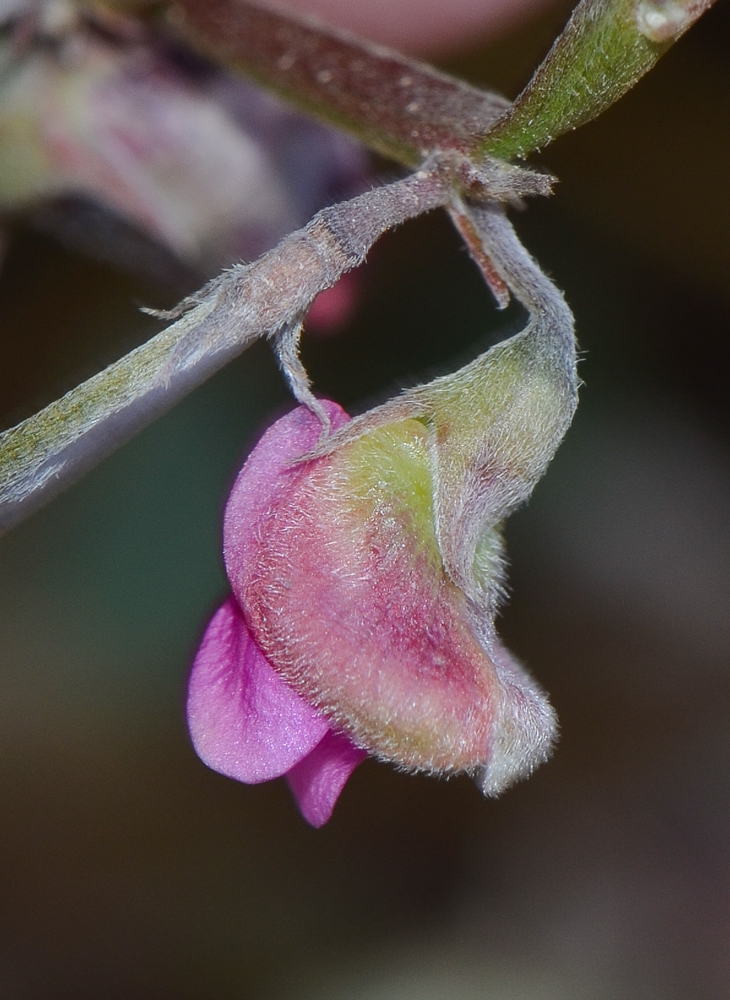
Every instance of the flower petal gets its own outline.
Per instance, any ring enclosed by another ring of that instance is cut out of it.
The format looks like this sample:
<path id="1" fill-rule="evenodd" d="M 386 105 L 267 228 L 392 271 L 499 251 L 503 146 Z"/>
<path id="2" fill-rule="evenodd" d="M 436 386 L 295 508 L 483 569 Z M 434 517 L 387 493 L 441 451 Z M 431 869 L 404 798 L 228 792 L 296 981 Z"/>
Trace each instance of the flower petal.
<path id="1" fill-rule="evenodd" d="M 313 750 L 288 773 L 287 779 L 304 818 L 314 827 L 321 827 L 329 820 L 341 791 L 354 770 L 367 756 L 366 752 L 355 747 L 349 739 L 330 730 Z"/>
<path id="2" fill-rule="evenodd" d="M 188 721 L 191 737 L 197 753 L 208 766 L 221 773 L 246 783 L 262 782 L 282 775 L 308 755 L 328 731 L 328 721 L 298 695 L 276 673 L 256 644 L 248 629 L 235 599 L 231 596 L 211 619 L 195 659 L 189 683 L 188 702 Z"/>
<path id="3" fill-rule="evenodd" d="M 275 422 L 263 436 L 246 461 L 235 483 L 226 508 L 224 532 L 224 554 L 229 580 L 239 574 L 243 565 L 253 570 L 251 559 L 255 555 L 257 539 L 263 525 L 274 509 L 278 499 L 300 472 L 302 467 L 292 467 L 292 462 L 316 446 L 322 428 L 317 418 L 304 406 L 299 406 Z M 321 405 L 329 417 L 333 431 L 348 422 L 350 418 L 337 404 L 327 400 L 321 400 Z"/>
<path id="4" fill-rule="evenodd" d="M 304 420 L 316 435 L 316 419 L 303 408 L 279 423 L 256 450 L 233 489 L 227 510 L 224 536 L 229 579 L 257 643 L 284 679 L 309 702 L 322 710 L 336 730 L 349 734 L 355 745 L 404 768 L 434 773 L 479 772 L 482 785 L 492 795 L 522 776 L 548 755 L 554 734 L 554 716 L 542 692 L 516 662 L 498 653 L 491 615 L 474 606 L 444 570 L 436 536 L 429 430 L 421 421 L 408 419 L 377 428 L 315 461 L 282 468 L 276 483 L 263 490 L 261 477 L 277 470 L 257 468 L 262 455 L 269 461 L 278 430 L 286 443 Z M 250 513 L 264 492 L 268 497 L 266 508 Z"/>

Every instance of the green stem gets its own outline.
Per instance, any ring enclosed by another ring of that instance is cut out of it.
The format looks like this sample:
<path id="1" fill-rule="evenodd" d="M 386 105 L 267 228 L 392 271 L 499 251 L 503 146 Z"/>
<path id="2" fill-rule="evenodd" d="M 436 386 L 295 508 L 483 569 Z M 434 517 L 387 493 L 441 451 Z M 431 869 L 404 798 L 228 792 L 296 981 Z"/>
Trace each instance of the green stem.
<path id="1" fill-rule="evenodd" d="M 715 0 L 582 0 L 532 80 L 511 107 L 498 95 L 480 90 L 391 51 L 276 8 L 238 0 L 176 0 L 167 9 L 168 22 L 186 43 L 206 53 L 215 61 L 250 76 L 300 108 L 355 136 L 371 148 L 411 167 L 435 150 L 457 150 L 476 160 L 491 157 L 507 160 L 541 149 L 554 138 L 594 118 L 628 91 Z"/>
<path id="2" fill-rule="evenodd" d="M 583 0 L 575 10 L 566 27 L 529 83 L 512 107 L 479 144 L 480 153 L 503 159 L 522 157 L 549 144 L 554 138 L 591 120 L 615 102 L 643 76 L 714 0 Z"/>
<path id="3" fill-rule="evenodd" d="M 312 402 L 301 366 L 285 364 L 295 344 L 291 341 L 315 295 L 334 284 L 344 272 L 362 263 L 372 245 L 387 229 L 449 202 L 453 183 L 448 169 L 434 163 L 431 169 L 423 169 L 403 179 L 320 211 L 309 223 L 252 264 L 233 266 L 170 314 L 177 322 L 21 424 L 0 433 L 0 534 L 71 483 L 262 336 L 267 336 L 278 345 L 281 363 L 299 397 Z"/>

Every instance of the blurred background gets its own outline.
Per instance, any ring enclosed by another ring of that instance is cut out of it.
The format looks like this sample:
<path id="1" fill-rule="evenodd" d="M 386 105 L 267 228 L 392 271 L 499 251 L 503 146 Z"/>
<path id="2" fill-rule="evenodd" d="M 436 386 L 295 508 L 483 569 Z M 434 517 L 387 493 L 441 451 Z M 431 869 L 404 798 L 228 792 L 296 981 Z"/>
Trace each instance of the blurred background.
<path id="1" fill-rule="evenodd" d="M 0 1000 L 335 1000 L 482 1000 L 720 1000 L 727 997 L 730 968 L 730 240 L 730 5 L 721 0 L 635 90 L 599 120 L 558 141 L 539 161 L 561 178 L 555 197 L 515 217 L 523 240 L 568 295 L 584 353 L 582 403 L 574 425 L 533 501 L 508 523 L 512 597 L 500 624 L 505 639 L 551 694 L 563 731 L 553 760 L 498 801 L 484 801 L 470 781 L 409 777 L 367 760 L 348 783 L 329 826 L 314 832 L 301 820 L 283 780 L 247 788 L 205 769 L 188 745 L 183 708 L 187 670 L 205 622 L 226 593 L 220 553 L 220 517 L 227 490 L 252 440 L 291 402 L 267 347 L 257 345 L 0 544 Z M 497 313 L 447 219 L 436 213 L 383 238 L 359 276 L 358 299 L 326 334 L 327 323 L 305 335 L 304 355 L 317 389 L 355 411 L 418 379 L 453 367 L 519 326 L 519 312 Z M 0 280 L 0 401 L 4 427 L 17 422 L 158 329 L 137 306 L 172 304 L 191 274 L 103 262 L 63 227 L 28 217 L 14 221 Z M 493 42 L 441 58 L 445 68 L 514 97 L 565 19 L 565 4 Z"/>

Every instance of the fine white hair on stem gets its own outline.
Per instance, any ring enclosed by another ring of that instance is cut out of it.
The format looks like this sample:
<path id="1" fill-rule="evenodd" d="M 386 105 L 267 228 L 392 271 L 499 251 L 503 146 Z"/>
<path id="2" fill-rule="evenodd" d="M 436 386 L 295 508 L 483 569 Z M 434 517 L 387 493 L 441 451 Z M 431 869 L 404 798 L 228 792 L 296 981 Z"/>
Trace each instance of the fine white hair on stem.
<path id="1" fill-rule="evenodd" d="M 311 406 L 313 399 L 304 370 L 296 358 L 297 327 L 316 294 L 333 285 L 343 273 L 363 263 L 369 249 L 382 233 L 406 220 L 447 203 L 451 195 L 450 171 L 436 161 L 406 178 L 318 212 L 309 223 L 252 264 L 232 267 L 164 317 L 176 320 L 171 326 L 22 423 L 0 434 L 0 531 L 7 529 L 69 485 L 263 335 L 279 344 L 278 354 L 296 396 Z"/>
<path id="2" fill-rule="evenodd" d="M 0 434 L 0 532 L 6 530 L 70 484 L 261 337 L 270 338 L 295 397 L 319 415 L 325 435 L 329 423 L 311 391 L 308 377 L 298 357 L 297 346 L 302 320 L 316 295 L 335 284 L 342 274 L 363 263 L 372 245 L 382 234 L 405 221 L 453 202 L 463 185 L 478 198 L 513 201 L 524 195 L 549 193 L 552 177 L 488 159 L 477 165 L 454 151 L 431 154 L 414 174 L 318 212 L 306 227 L 286 237 L 279 245 L 251 264 L 233 266 L 174 309 L 157 315 L 176 321 L 155 337 L 20 424 Z M 498 298 L 504 293 L 492 282 Z"/>

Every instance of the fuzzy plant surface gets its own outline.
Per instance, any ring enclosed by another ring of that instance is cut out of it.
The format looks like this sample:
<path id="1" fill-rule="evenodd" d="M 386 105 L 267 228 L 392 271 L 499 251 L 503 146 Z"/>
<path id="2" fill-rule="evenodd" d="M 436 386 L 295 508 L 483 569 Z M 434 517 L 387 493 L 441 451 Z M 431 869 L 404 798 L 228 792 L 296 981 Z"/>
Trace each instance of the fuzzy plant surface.
<path id="1" fill-rule="evenodd" d="M 313 404 L 295 349 L 303 317 L 315 297 L 364 260 L 372 243 L 387 229 L 437 207 L 447 207 L 501 305 L 509 294 L 481 244 L 464 202 L 508 204 L 525 196 L 550 193 L 552 178 L 528 170 L 518 161 L 560 134 L 592 118 L 639 80 L 710 4 L 710 0 L 582 0 L 530 83 L 513 104 L 391 51 L 272 8 L 240 0 L 183 0 L 170 4 L 133 0 L 76 4 L 54 3 L 19 3 L 8 8 L 27 32 L 27 18 L 36 19 L 42 39 L 51 30 L 55 46 L 70 33 L 74 54 L 99 45 L 89 23 L 127 38 L 148 57 L 162 31 L 204 55 L 215 65 L 243 73 L 286 99 L 416 171 L 412 176 L 324 210 L 255 263 L 232 267 L 170 314 L 177 322 L 34 416 L 0 435 L 0 530 L 8 528 L 73 481 L 260 337 L 272 338 L 298 398 Z M 24 142 L 40 132 L 17 80 L 26 75 L 39 87 L 49 69 L 12 41 L 4 53 L 5 75 L 0 105 L 4 128 Z M 0 198 L 19 198 L 18 184 L 31 192 L 63 185 L 69 164 L 59 171 L 43 145 L 33 141 L 0 193 Z M 111 94 L 129 122 L 124 64 L 109 65 L 107 50 L 90 60 L 96 74 L 112 76 Z M 150 194 L 159 179 L 154 170 L 136 192 L 121 175 L 110 197 L 160 204 Z M 193 123 L 202 97 L 197 91 L 188 98 Z M 170 210 L 152 225 L 159 232 L 176 213 Z M 203 134 L 193 129 L 187 143 L 200 146 Z M 200 241 L 198 222 L 183 238 Z M 175 91 L 170 97 L 176 109 L 182 98 Z M 234 149 L 239 139 L 223 129 Z M 170 81 L 165 70 L 160 94 Z M 128 137 L 124 149 L 139 143 Z"/>
<path id="2" fill-rule="evenodd" d="M 563 297 L 521 245 L 505 214 L 509 205 L 550 192 L 553 179 L 524 165 L 528 155 L 599 114 L 631 87 L 710 4 L 711 0 L 583 0 L 526 88 L 513 104 L 377 45 L 245 0 L 175 0 L 171 4 L 103 3 L 74 8 L 70 31 L 81 31 L 94 52 L 102 44 L 88 26 L 95 17 L 148 49 L 163 34 L 227 71 L 244 74 L 281 97 L 412 170 L 406 177 L 325 209 L 253 263 L 234 265 L 166 315 L 173 323 L 152 340 L 0 437 L 0 526 L 10 527 L 260 337 L 270 339 L 299 407 L 269 429 L 244 466 L 227 503 L 223 551 L 232 594 L 209 623 L 190 680 L 188 714 L 193 743 L 208 765 L 241 781 L 256 782 L 286 775 L 306 820 L 324 824 L 352 770 L 368 755 L 410 771 L 471 775 L 486 795 L 496 795 L 547 758 L 556 734 L 555 714 L 540 686 L 500 641 L 495 622 L 504 593 L 503 520 L 528 498 L 560 444 L 577 406 L 576 346 L 572 315 Z M 513 298 L 527 311 L 527 326 L 460 370 L 404 393 L 352 420 L 334 402 L 317 399 L 297 351 L 303 321 L 315 297 L 361 263 L 382 232 L 435 208 L 447 208 L 501 308 Z M 204 94 L 159 90 L 192 126 L 183 143 L 222 133 L 234 160 L 243 141 Z M 9 85 L 0 96 L 0 109 L 21 139 L 28 136 L 23 72 L 40 88 L 50 67 L 12 62 Z M 98 69 L 128 115 L 130 73 L 105 54 L 84 64 L 86 87 Z M 131 186 L 122 170 L 108 196 L 159 208 L 155 169 Z M 175 202 L 149 222 L 170 241 L 200 236 L 211 207 L 181 229 Z M 34 174 L 15 170 L 13 184 L 51 188 L 62 180 L 46 143 Z"/>

